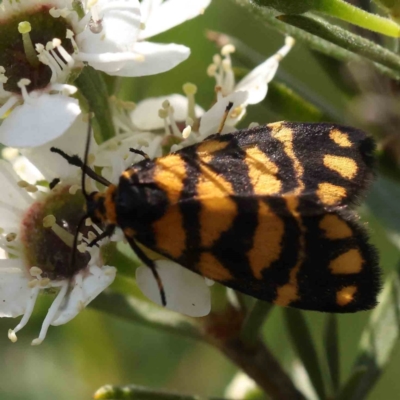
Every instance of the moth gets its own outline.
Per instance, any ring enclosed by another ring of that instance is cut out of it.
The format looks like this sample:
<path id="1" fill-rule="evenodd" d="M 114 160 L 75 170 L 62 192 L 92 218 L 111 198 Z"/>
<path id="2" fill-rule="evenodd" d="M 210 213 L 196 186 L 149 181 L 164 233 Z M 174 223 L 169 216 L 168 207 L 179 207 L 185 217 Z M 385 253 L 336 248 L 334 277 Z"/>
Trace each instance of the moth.
<path id="1" fill-rule="evenodd" d="M 360 130 L 328 123 L 302 123 L 280 122 L 224 134 L 215 134 L 201 142 L 152 161 L 142 151 L 132 150 L 145 158 L 121 173 L 118 185 L 113 185 L 88 167 L 76 156 L 70 157 L 58 149 L 51 149 L 82 169 L 85 173 L 108 187 L 104 192 L 85 193 L 88 217 L 105 227 L 105 231 L 91 245 L 113 232 L 116 227 L 121 228 L 128 242 L 142 262 L 151 268 L 159 286 L 162 303 L 166 305 L 166 296 L 155 263 L 146 254 L 145 247 L 199 274 L 245 294 L 279 305 L 326 312 L 344 313 L 370 309 L 377 305 L 377 295 L 381 286 L 377 252 L 369 242 L 368 235 L 352 208 L 358 204 L 373 177 L 374 155 L 374 141 Z"/>

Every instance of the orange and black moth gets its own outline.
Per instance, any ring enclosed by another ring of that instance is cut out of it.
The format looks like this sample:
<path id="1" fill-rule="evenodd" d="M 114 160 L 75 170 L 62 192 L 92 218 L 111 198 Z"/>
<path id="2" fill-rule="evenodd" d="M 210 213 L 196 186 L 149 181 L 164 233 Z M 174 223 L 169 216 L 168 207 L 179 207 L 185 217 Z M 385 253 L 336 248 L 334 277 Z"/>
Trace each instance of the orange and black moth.
<path id="1" fill-rule="evenodd" d="M 120 177 L 118 185 L 109 184 L 107 190 L 90 194 L 87 199 L 88 216 L 95 222 L 99 222 L 106 226 L 105 235 L 109 235 L 118 225 L 140 259 L 152 269 L 158 279 L 154 262 L 145 254 L 147 248 L 197 273 L 250 296 L 279 305 L 319 311 L 344 313 L 370 309 L 376 305 L 380 284 L 380 275 L 376 250 L 369 242 L 366 231 L 351 208 L 357 204 L 373 176 L 374 153 L 374 141 L 360 130 L 327 123 L 300 123 L 280 122 L 222 135 L 216 134 L 199 143 L 153 160 L 146 158 L 125 170 Z M 164 305 L 168 299 L 159 280 Z"/>

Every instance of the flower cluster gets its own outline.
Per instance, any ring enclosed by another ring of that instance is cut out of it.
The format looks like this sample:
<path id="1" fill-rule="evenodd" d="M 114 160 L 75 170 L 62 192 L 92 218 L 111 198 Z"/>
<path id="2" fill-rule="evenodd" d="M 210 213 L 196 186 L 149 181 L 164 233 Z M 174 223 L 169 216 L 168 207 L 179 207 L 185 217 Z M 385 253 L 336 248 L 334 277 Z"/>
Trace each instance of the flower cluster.
<path id="1" fill-rule="evenodd" d="M 23 317 L 16 327 L 9 331 L 9 339 L 17 341 L 16 333 L 27 324 L 40 291 L 57 291 L 56 296 L 47 314 L 38 337 L 32 343 L 41 344 L 50 325 L 64 324 L 73 318 L 91 301 L 112 283 L 116 275 L 116 267 L 107 265 L 105 251 L 110 238 L 103 239 L 91 248 L 87 245 L 102 232 L 102 228 L 84 217 L 85 199 L 81 190 L 81 172 L 79 168 L 69 165 L 56 154 L 49 152 L 53 146 L 71 155 L 81 154 L 84 150 L 89 116 L 83 113 L 75 95 L 77 91 L 72 78 L 86 65 L 111 75 L 129 77 L 160 73 L 172 68 L 189 57 L 189 49 L 182 45 L 149 43 L 146 39 L 198 15 L 209 5 L 210 0 L 142 0 L 103 0 L 78 2 L 70 0 L 28 0 L 3 2 L 0 11 L 4 17 L 0 24 L 0 115 L 3 119 L 0 128 L 0 143 L 20 149 L 5 148 L 0 167 L 0 184 L 4 188 L 0 206 L 0 247 L 5 252 L 0 262 L 0 317 Z M 101 173 L 103 177 L 116 185 L 122 171 L 140 160 L 140 155 L 130 152 L 129 147 L 143 151 L 152 159 L 195 143 L 220 130 L 224 133 L 234 131 L 249 105 L 262 101 L 282 59 L 295 43 L 289 36 L 281 49 L 236 84 L 230 55 L 236 50 L 230 45 L 223 47 L 220 54 L 215 55 L 206 73 L 215 80 L 216 102 L 208 111 L 196 104 L 197 87 L 191 83 L 183 84 L 183 93 L 157 98 L 145 99 L 135 105 L 113 97 L 109 99 L 117 136 L 98 145 L 93 139 L 87 163 Z M 211 282 L 171 261 L 156 257 L 155 262 L 166 293 L 168 308 L 192 316 L 202 316 L 209 313 L 211 305 L 209 286 Z M 137 283 L 145 295 L 156 303 L 161 303 L 158 287 L 149 268 L 141 265 L 136 271 Z M 4 55 L 1 50 L 4 45 L 2 33 L 11 30 L 17 43 L 15 53 Z M 102 189 L 88 177 L 85 182 L 87 191 Z M 118 230 L 110 240 L 117 241 L 125 239 Z M 224 113 L 229 102 L 234 105 L 224 120 Z"/>

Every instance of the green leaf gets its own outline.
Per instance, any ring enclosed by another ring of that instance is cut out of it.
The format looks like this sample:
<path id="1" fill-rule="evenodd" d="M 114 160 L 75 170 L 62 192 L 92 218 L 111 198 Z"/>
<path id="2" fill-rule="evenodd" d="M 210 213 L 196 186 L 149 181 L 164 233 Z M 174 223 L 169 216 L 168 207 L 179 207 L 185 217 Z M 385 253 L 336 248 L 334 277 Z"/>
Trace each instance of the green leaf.
<path id="1" fill-rule="evenodd" d="M 336 314 L 327 314 L 324 335 L 324 342 L 325 352 L 330 376 L 334 395 L 338 392 L 340 385 L 340 365 L 339 354 L 338 331 L 338 322 Z"/>
<path id="2" fill-rule="evenodd" d="M 333 121 L 330 117 L 324 114 L 316 107 L 312 104 L 308 102 L 284 84 L 273 81 L 269 83 L 268 95 L 263 103 L 266 104 L 269 109 L 284 117 L 284 119 L 301 122 L 302 121 L 314 122 L 329 121 Z"/>
<path id="3" fill-rule="evenodd" d="M 298 40 L 303 42 L 308 45 L 311 49 L 316 50 L 326 55 L 337 59 L 338 60 L 347 62 L 354 61 L 365 61 L 365 59 L 352 52 L 316 36 L 296 27 L 283 23 L 276 18 L 276 12 L 267 7 L 258 7 L 253 4 L 251 0 L 232 0 L 250 12 L 258 20 L 267 26 L 276 30 L 284 34 L 292 36 Z M 393 79 L 400 79 L 400 73 L 376 63 L 373 64 L 377 70 Z"/>
<path id="4" fill-rule="evenodd" d="M 273 304 L 267 302 L 256 300 L 252 308 L 249 312 L 245 319 L 242 327 L 241 336 L 243 342 L 250 346 L 254 344 L 257 340 L 259 336 L 262 327 L 266 320 L 266 319 L 273 308 Z"/>
<path id="5" fill-rule="evenodd" d="M 96 127 L 100 134 L 101 142 L 105 141 L 115 136 L 115 130 L 112 118 L 107 87 L 101 74 L 90 66 L 86 66 L 78 77 L 74 82 L 88 103 L 90 111 L 95 114 Z"/>
<path id="6" fill-rule="evenodd" d="M 295 26 L 341 47 L 374 61 L 394 70 L 400 71 L 400 57 L 396 54 L 373 42 L 358 35 L 352 33 L 338 26 L 331 24 L 324 20 L 318 18 L 292 15 L 281 15 L 279 19 L 293 26 Z"/>
<path id="7" fill-rule="evenodd" d="M 374 216 L 378 218 L 383 225 L 384 225 L 389 236 L 393 233 L 400 233 L 400 210 L 399 206 L 400 192 L 400 186 L 394 181 L 381 176 L 380 175 L 374 183 L 367 197 L 367 204 Z"/>
<path id="8" fill-rule="evenodd" d="M 301 1 L 297 0 L 255 0 L 260 5 L 272 7 L 280 12 L 288 14 L 300 14 L 309 11 L 317 11 L 367 29 L 393 37 L 400 37 L 400 26 L 391 20 L 365 11 L 350 4 L 343 0 L 305 0 Z"/>
<path id="9" fill-rule="evenodd" d="M 94 395 L 94 399 L 99 400 L 109 399 L 118 400 L 126 399 L 139 400 L 219 400 L 217 399 L 207 398 L 203 396 L 189 395 L 184 395 L 170 392 L 158 391 L 148 388 L 135 385 L 118 386 L 106 385 L 99 389 Z"/>
<path id="10" fill-rule="evenodd" d="M 354 394 L 358 387 L 361 380 L 367 371 L 366 368 L 360 367 L 354 369 L 351 375 L 345 384 L 341 389 L 339 393 L 334 399 L 337 400 L 352 400 Z"/>
<path id="11" fill-rule="evenodd" d="M 364 399 L 375 384 L 390 361 L 394 348 L 398 341 L 400 333 L 400 281 L 399 272 L 395 271 L 386 283 L 384 290 L 379 299 L 380 303 L 372 313 L 369 322 L 362 335 L 360 345 L 359 352 L 355 364 L 355 369 L 363 368 L 366 370 L 360 380 L 352 397 L 352 400 L 360 400 Z"/>
<path id="12" fill-rule="evenodd" d="M 291 340 L 301 360 L 320 399 L 325 399 L 326 394 L 322 372 L 315 347 L 306 321 L 300 310 L 285 308 L 284 310 L 284 314 Z"/>

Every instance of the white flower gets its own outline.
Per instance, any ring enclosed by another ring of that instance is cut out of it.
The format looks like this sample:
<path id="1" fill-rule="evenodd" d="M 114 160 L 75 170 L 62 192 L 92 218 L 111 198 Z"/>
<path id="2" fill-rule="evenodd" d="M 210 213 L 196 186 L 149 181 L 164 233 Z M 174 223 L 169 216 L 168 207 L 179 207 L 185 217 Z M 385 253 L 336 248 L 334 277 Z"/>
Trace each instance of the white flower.
<path id="1" fill-rule="evenodd" d="M 214 133 L 217 132 L 222 116 L 229 102 L 234 103 L 231 111 L 225 123 L 223 133 L 231 132 L 235 130 L 235 125 L 241 120 L 245 113 L 247 105 L 260 103 L 266 96 L 268 89 L 268 84 L 276 74 L 280 61 L 286 56 L 293 46 L 295 42 L 292 37 L 286 37 L 285 44 L 279 51 L 255 68 L 240 81 L 236 85 L 230 55 L 236 49 L 231 45 L 227 45 L 222 48 L 221 52 L 223 59 L 218 55 L 214 56 L 214 62 L 208 67 L 208 74 L 216 78 L 217 101 L 211 109 L 201 119 L 199 131 L 202 139 Z"/>
<path id="2" fill-rule="evenodd" d="M 210 291 L 204 278 L 185 268 L 178 264 L 168 260 L 157 260 L 156 265 L 157 271 L 162 281 L 166 297 L 166 307 L 171 310 L 193 317 L 199 317 L 208 315 L 211 310 L 211 302 Z M 162 305 L 159 289 L 151 271 L 147 266 L 142 266 L 136 269 L 136 281 L 143 294 L 157 304 Z"/>
<path id="3" fill-rule="evenodd" d="M 211 2 L 211 0 L 165 0 L 142 0 L 141 5 L 142 21 L 145 25 L 145 29 L 139 35 L 140 39 L 146 39 L 168 30 L 188 20 L 196 17 L 204 12 Z"/>
<path id="4" fill-rule="evenodd" d="M 0 246 L 6 253 L 8 258 L 0 259 L 0 317 L 16 317 L 24 315 L 17 326 L 9 331 L 9 338 L 13 341 L 17 340 L 16 333 L 26 325 L 33 311 L 36 300 L 41 291 L 56 290 L 58 293 L 49 309 L 38 337 L 31 344 L 41 344 L 50 325 L 61 325 L 72 319 L 101 292 L 113 282 L 116 272 L 116 268 L 104 265 L 99 248 L 95 247 L 89 249 L 86 245 L 94 235 L 102 232 L 96 225 L 86 225 L 81 234 L 74 264 L 70 262 L 71 250 L 77 222 L 82 211 L 83 197 L 76 194 L 80 186 L 76 167 L 73 175 L 67 176 L 65 167 L 58 157 L 56 161 L 50 157 L 49 149 L 50 145 L 61 146 L 68 142 L 70 150 L 75 153 L 79 150 L 70 145 L 75 142 L 81 152 L 81 137 L 85 136 L 87 123 L 81 131 L 82 123 L 79 119 L 67 134 L 68 140 L 52 142 L 49 146 L 38 148 L 38 155 L 34 150 L 30 150 L 28 156 L 33 160 L 42 158 L 41 165 L 46 165 L 42 178 L 62 177 L 62 181 L 52 190 L 21 180 L 7 161 L 0 160 L 0 184 L 2 188 L 2 198 L 0 202 L 1 223 Z M 24 168 L 26 176 L 37 177 L 38 173 L 36 169 L 29 175 L 29 166 Z M 21 158 L 19 160 L 15 168 L 21 168 Z"/>
<path id="5" fill-rule="evenodd" d="M 181 1 L 171 0 L 162 3 L 158 1 L 146 1 L 140 4 L 138 0 L 95 0 L 83 2 L 80 16 L 73 0 L 10 0 L 0 4 L 2 32 L 10 31 L 10 39 L 19 42 L 24 50 L 23 59 L 18 51 L 0 53 L 0 118 L 5 119 L 0 126 L 0 142 L 10 147 L 31 147 L 41 145 L 60 136 L 70 127 L 81 111 L 77 99 L 69 97 L 77 91 L 75 87 L 67 84 L 73 70 L 82 67 L 86 63 L 98 70 L 103 71 L 111 75 L 128 77 L 149 75 L 164 72 L 175 67 L 189 56 L 191 50 L 183 45 L 152 43 L 141 40 L 155 33 L 154 26 L 161 28 L 156 33 L 163 31 L 196 16 L 209 5 L 209 1 L 197 1 L 193 6 L 183 5 Z M 144 19 L 150 28 L 148 34 L 141 37 Z M 15 19 L 22 18 L 19 25 L 19 32 L 15 32 Z M 15 48 L 14 43 L 2 43 L 3 48 Z M 28 21 L 33 14 L 36 18 L 34 28 Z M 34 29 L 36 41 L 32 42 L 31 29 Z M 3 35 L 0 40 L 11 40 Z M 141 9 L 145 9 L 145 15 L 141 16 Z M 161 25 L 160 20 L 170 21 Z"/>

